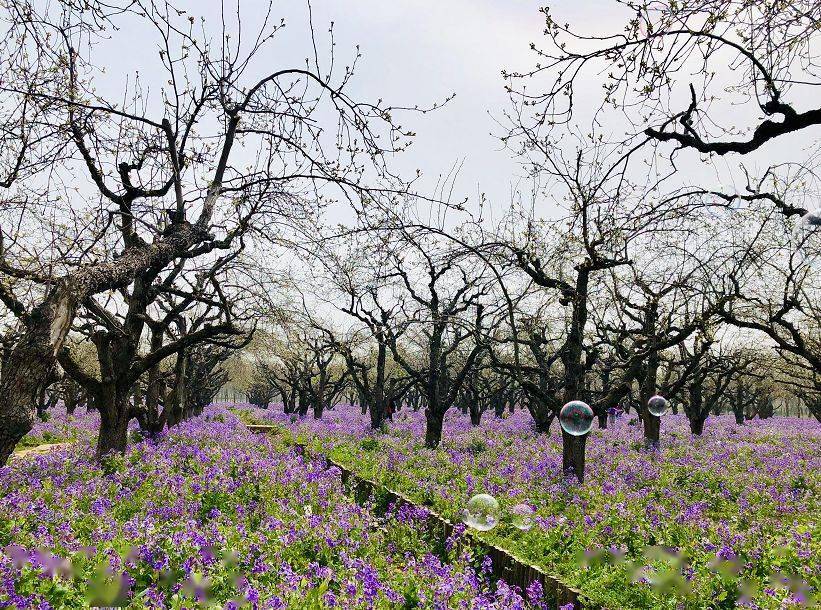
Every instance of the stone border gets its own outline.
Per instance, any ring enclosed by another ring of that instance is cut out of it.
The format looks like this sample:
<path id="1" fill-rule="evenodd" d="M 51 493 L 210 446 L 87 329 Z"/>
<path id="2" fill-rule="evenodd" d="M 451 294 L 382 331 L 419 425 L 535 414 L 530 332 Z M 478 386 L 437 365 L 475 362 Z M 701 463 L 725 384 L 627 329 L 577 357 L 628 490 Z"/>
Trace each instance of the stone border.
<path id="1" fill-rule="evenodd" d="M 599 610 L 599 607 L 583 599 L 582 592 L 563 583 L 556 577 L 545 572 L 539 568 L 523 561 L 507 551 L 489 543 L 476 536 L 471 530 L 467 530 L 474 543 L 482 549 L 492 560 L 492 572 L 494 577 L 503 579 L 508 585 L 519 587 L 524 592 L 535 580 L 541 584 L 546 598 L 552 601 L 556 608 L 571 603 L 574 610 Z M 424 510 L 428 513 L 435 529 L 439 534 L 443 542 L 453 534 L 454 524 L 428 507 L 419 505 L 406 496 L 379 483 L 360 476 L 341 464 L 322 454 L 311 453 L 304 444 L 297 442 L 292 443 L 299 453 L 323 460 L 329 465 L 339 469 L 341 482 L 346 487 L 352 487 L 356 501 L 362 503 L 376 492 L 380 493 L 392 503 Z M 248 430 L 254 433 L 280 433 L 285 429 L 279 425 L 246 424 Z"/>

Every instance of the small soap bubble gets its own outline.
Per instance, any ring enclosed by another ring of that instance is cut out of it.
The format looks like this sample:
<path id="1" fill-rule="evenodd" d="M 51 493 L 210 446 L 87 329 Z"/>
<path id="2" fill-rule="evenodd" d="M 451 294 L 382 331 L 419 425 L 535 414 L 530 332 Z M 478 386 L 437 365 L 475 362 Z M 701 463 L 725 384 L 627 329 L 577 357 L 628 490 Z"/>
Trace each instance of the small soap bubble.
<path id="1" fill-rule="evenodd" d="M 472 497 L 468 502 L 461 515 L 463 523 L 469 527 L 481 531 L 487 531 L 492 529 L 498 524 L 500 511 L 499 503 L 493 496 L 486 494 L 479 494 Z"/>
<path id="2" fill-rule="evenodd" d="M 594 413 L 590 406 L 584 402 L 580 401 L 571 401 L 564 405 L 561 410 L 559 416 L 559 421 L 562 429 L 567 433 L 574 436 L 581 436 L 588 433 L 592 428 L 594 417 Z"/>
<path id="3" fill-rule="evenodd" d="M 655 395 L 648 400 L 647 408 L 652 415 L 661 416 L 667 412 L 669 405 L 669 401 L 665 398 L 659 395 Z"/>
<path id="4" fill-rule="evenodd" d="M 533 526 L 535 512 L 532 507 L 526 504 L 517 504 L 510 509 L 511 524 L 518 529 L 525 531 L 530 530 Z"/>

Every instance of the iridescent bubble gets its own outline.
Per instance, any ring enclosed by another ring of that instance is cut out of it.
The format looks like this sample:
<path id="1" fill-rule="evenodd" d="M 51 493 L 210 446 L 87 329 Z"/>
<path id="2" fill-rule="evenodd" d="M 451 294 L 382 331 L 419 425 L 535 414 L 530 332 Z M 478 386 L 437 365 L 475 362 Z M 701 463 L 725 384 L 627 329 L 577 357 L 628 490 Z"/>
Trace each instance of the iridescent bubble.
<path id="1" fill-rule="evenodd" d="M 510 514 L 511 524 L 515 527 L 523 531 L 526 531 L 532 528 L 534 522 L 533 520 L 535 512 L 532 507 L 526 504 L 517 504 L 510 509 Z"/>
<path id="2" fill-rule="evenodd" d="M 814 229 L 821 226 L 821 208 L 817 208 L 819 209 L 812 210 L 808 212 L 801 217 L 801 225 L 806 229 Z"/>
<path id="3" fill-rule="evenodd" d="M 468 502 L 461 515 L 462 521 L 469 527 L 481 531 L 487 531 L 493 529 L 499 522 L 500 509 L 499 504 L 495 498 L 487 494 L 479 494 L 472 497 Z"/>
<path id="4" fill-rule="evenodd" d="M 652 415 L 661 416 L 667 412 L 669 405 L 669 401 L 665 398 L 659 395 L 655 395 L 648 400 L 647 408 Z"/>
<path id="5" fill-rule="evenodd" d="M 561 410 L 559 416 L 559 421 L 562 429 L 569 434 L 576 436 L 581 436 L 588 433 L 592 428 L 594 417 L 594 413 L 590 406 L 584 402 L 580 401 L 571 401 L 564 405 Z"/>

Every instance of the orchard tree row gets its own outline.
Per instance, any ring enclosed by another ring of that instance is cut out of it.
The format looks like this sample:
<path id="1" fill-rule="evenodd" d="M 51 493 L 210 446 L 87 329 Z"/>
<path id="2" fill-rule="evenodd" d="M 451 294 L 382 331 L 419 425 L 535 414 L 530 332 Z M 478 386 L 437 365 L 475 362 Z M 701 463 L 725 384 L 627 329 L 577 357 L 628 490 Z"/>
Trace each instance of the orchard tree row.
<path id="1" fill-rule="evenodd" d="M 313 53 L 301 64 L 272 65 L 267 54 L 285 26 L 272 5 L 260 27 L 246 28 L 240 13 L 212 22 L 160 0 L 37 4 L 12 0 L 4 3 L 0 49 L 0 294 L 3 350 L 0 372 L 0 464 L 50 403 L 85 404 L 100 412 L 99 456 L 125 449 L 131 419 L 152 435 L 200 411 L 229 377 L 243 378 L 252 401 L 264 406 L 278 397 L 288 412 L 318 417 L 338 403 L 356 403 L 377 428 L 402 407 L 424 410 L 426 446 L 439 446 L 446 412 L 462 408 L 478 426 L 485 411 L 526 408 L 544 433 L 567 402 L 588 402 L 603 428 L 616 410 L 635 412 L 649 446 L 659 444 L 660 419 L 645 408 L 651 396 L 662 395 L 701 433 L 710 413 L 733 412 L 739 422 L 794 405 L 821 419 L 821 312 L 819 294 L 821 222 L 815 166 L 821 110 L 798 103 L 819 83 L 814 39 L 820 10 L 818 2 L 764 3 L 739 0 L 625 3 L 625 22 L 606 35 L 591 36 L 543 10 L 544 39 L 532 44 L 534 63 L 502 74 L 510 104 L 497 110 L 500 141 L 521 164 L 524 178 L 512 202 L 458 200 L 423 190 L 420 172 L 403 178 L 394 162 L 416 136 L 405 124 L 438 107 L 357 99 L 350 93 L 360 52 L 336 58 L 333 43 L 323 58 L 311 28 Z M 137 37 L 158 51 L 125 74 L 108 63 L 117 44 Z M 564 466 L 583 479 L 586 436 L 563 431 Z M 788 158 L 775 159 L 780 143 L 797 141 Z"/>

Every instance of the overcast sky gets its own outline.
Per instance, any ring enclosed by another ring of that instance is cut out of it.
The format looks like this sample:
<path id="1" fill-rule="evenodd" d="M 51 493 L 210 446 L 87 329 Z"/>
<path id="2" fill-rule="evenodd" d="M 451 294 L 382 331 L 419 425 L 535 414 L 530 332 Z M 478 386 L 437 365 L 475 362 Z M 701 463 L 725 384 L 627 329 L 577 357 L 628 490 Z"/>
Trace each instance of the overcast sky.
<path id="1" fill-rule="evenodd" d="M 311 4 L 321 63 L 328 55 L 328 24 L 334 22 L 336 66 L 348 65 L 358 44 L 363 55 L 348 92 L 356 99 L 368 102 L 383 98 L 388 105 L 426 106 L 455 93 L 456 97 L 442 109 L 424 116 L 410 116 L 401 123 L 419 134 L 410 150 L 394 162 L 406 177 L 421 169 L 425 178 L 418 188 L 430 192 L 441 174 L 446 174 L 456 165 L 462 165 L 452 198 L 470 197 L 474 203 L 479 193 L 485 193 L 495 210 L 506 208 L 516 187 L 528 191 L 528 183 L 519 181 L 522 173 L 511 153 L 503 149 L 497 137 L 504 131 L 497 122 L 511 105 L 503 88 L 502 69 L 525 70 L 537 63 L 529 43 L 543 44 L 544 17 L 538 9 L 547 4 L 555 18 L 587 33 L 602 34 L 620 31 L 632 14 L 621 4 L 613 0 L 312 0 Z M 737 166 L 740 161 L 759 168 L 793 158 L 805 158 L 806 148 L 821 131 L 816 128 L 778 139 L 744 158 L 732 154 L 703 164 L 694 152 L 683 153 L 678 161 L 683 179 L 695 180 L 705 185 L 743 188 Z M 274 21 L 285 18 L 287 26 L 260 55 L 261 62 L 247 80 L 273 70 L 304 65 L 305 58 L 313 54 L 309 32 L 309 12 L 306 0 L 281 0 L 274 3 Z M 157 47 L 135 37 L 125 42 L 117 36 L 117 50 L 108 54 L 110 86 L 122 91 L 122 73 L 141 70 L 141 78 L 150 79 L 145 66 L 156 65 Z M 181 5 L 196 17 L 205 17 L 210 31 L 219 35 L 220 0 L 182 0 Z M 241 12 L 245 41 L 260 27 L 267 3 L 262 0 L 241 0 Z M 753 125 L 762 117 L 744 115 L 750 108 L 716 106 L 712 116 L 734 123 Z M 601 100 L 601 79 L 589 71 L 580 82 L 575 97 Z M 795 92 L 792 100 L 801 109 L 812 102 L 812 90 L 806 101 L 807 92 Z M 686 74 L 680 72 L 675 89 L 687 98 Z M 555 202 L 539 201 L 538 215 L 550 215 Z M 732 78 L 729 68 L 717 78 Z"/>
<path id="2" fill-rule="evenodd" d="M 314 25 L 334 20 L 340 54 L 357 42 L 365 55 L 354 88 L 366 98 L 383 98 L 388 102 L 428 104 L 455 92 L 456 97 L 443 109 L 412 121 L 419 136 L 411 151 L 400 163 L 407 170 L 421 169 L 428 179 L 424 184 L 430 189 L 440 174 L 445 173 L 455 164 L 462 164 L 453 198 L 485 193 L 495 209 L 508 203 L 522 173 L 508 150 L 503 150 L 497 136 L 503 132 L 498 123 L 509 104 L 501 74 L 502 69 L 523 70 L 536 62 L 529 43 L 540 41 L 544 27 L 544 17 L 538 10 L 545 3 L 524 0 L 313 0 Z M 565 19 L 575 22 L 594 18 L 605 27 L 604 20 L 623 13 L 612 0 L 583 0 L 576 2 L 563 1 L 552 3 Z"/>
<path id="3" fill-rule="evenodd" d="M 399 161 L 399 166 L 412 174 L 419 167 L 428 179 L 423 185 L 431 189 L 440 173 L 445 173 L 455 164 L 462 164 L 454 197 L 474 196 L 483 191 L 496 210 L 506 207 L 517 185 L 527 191 L 528 183 L 518 183 L 522 172 L 508 150 L 503 150 L 497 136 L 504 130 L 497 122 L 511 105 L 503 88 L 502 69 L 526 70 L 538 62 L 529 44 L 543 45 L 544 16 L 538 9 L 546 4 L 554 18 L 587 33 L 602 34 L 621 31 L 632 14 L 624 5 L 612 0 L 312 0 L 313 24 L 321 37 L 330 21 L 334 21 L 338 57 L 344 57 L 358 43 L 364 55 L 351 91 L 368 100 L 382 98 L 393 104 L 429 104 L 455 92 L 456 98 L 440 111 L 410 121 L 418 135 L 412 150 Z M 736 168 L 742 157 L 732 155 L 715 159 L 713 164 L 701 163 L 696 153 L 683 154 L 680 160 L 687 176 L 703 182 L 743 188 Z M 805 148 L 819 130 L 782 138 L 743 160 L 749 164 L 764 166 L 793 157 L 803 158 Z M 306 4 L 301 0 L 289 0 L 279 4 L 288 20 L 287 45 L 305 54 Z M 589 71 L 579 85 L 576 94 L 601 100 L 601 79 Z M 744 109 L 715 105 L 714 114 L 731 122 L 744 124 Z M 686 74 L 681 73 L 681 94 L 688 96 Z M 806 92 L 795 91 L 799 107 Z M 540 201 L 541 208 L 556 205 L 549 201 Z M 550 209 L 540 209 L 541 215 L 551 215 Z M 749 124 L 754 125 L 757 117 L 751 116 Z"/>
<path id="4" fill-rule="evenodd" d="M 334 22 L 336 66 L 349 64 L 358 43 L 363 55 L 348 92 L 361 101 L 384 99 L 387 104 L 425 107 L 454 93 L 456 97 L 442 109 L 424 116 L 409 116 L 402 124 L 419 134 L 411 150 L 395 162 L 410 177 L 418 167 L 424 174 L 423 189 L 432 190 L 440 174 L 447 174 L 455 164 L 462 164 L 453 198 L 486 193 L 494 207 L 505 207 L 521 173 L 510 153 L 502 149 L 497 137 L 503 131 L 496 121 L 509 106 L 501 69 L 524 70 L 536 62 L 529 43 L 541 40 L 545 17 L 538 11 L 543 2 L 515 0 L 311 0 L 314 27 L 317 34 L 320 62 L 328 56 L 328 24 Z M 274 4 L 275 21 L 284 16 L 287 26 L 262 53 L 266 65 L 257 66 L 259 73 L 248 74 L 248 80 L 270 70 L 304 65 L 305 58 L 313 54 L 309 34 L 309 10 L 305 0 L 283 0 Z M 110 51 L 103 52 L 109 67 L 107 88 L 113 96 L 121 95 L 124 73 L 140 72 L 141 80 L 150 82 L 151 72 L 146 68 L 157 64 L 156 40 L 147 45 L 135 31 L 129 40 L 116 36 Z M 625 11 L 612 0 L 581 0 L 577 2 L 552 2 L 561 19 L 580 24 L 592 19 L 603 28 L 625 22 Z M 204 17 L 215 34 L 221 21 L 219 0 L 182 1 L 179 5 L 196 17 Z M 267 1 L 244 0 L 240 3 L 245 40 L 261 25 Z"/>

